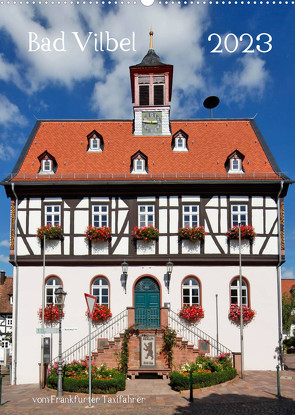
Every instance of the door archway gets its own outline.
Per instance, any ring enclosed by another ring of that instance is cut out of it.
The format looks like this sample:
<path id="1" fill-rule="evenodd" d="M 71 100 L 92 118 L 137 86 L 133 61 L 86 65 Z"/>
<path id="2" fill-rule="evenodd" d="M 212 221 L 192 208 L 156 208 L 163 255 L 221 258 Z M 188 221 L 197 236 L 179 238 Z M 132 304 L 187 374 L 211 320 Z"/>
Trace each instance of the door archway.
<path id="1" fill-rule="evenodd" d="M 136 328 L 141 329 L 153 329 L 160 328 L 160 290 L 159 286 L 157 282 L 154 278 L 150 277 L 144 277 L 138 280 L 134 288 L 134 296 L 135 316 L 135 320 Z"/>

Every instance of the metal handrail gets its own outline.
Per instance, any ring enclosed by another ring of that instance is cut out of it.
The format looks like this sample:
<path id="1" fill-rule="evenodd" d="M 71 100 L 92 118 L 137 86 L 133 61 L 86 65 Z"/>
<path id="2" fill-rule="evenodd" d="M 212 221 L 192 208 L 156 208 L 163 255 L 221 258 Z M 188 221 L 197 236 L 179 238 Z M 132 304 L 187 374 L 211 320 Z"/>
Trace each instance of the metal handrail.
<path id="1" fill-rule="evenodd" d="M 104 323 L 96 329 L 92 331 L 91 336 L 91 350 L 97 350 L 97 338 L 106 338 L 109 340 L 114 339 L 114 337 L 122 332 L 127 328 L 128 324 L 128 310 L 123 310 L 123 311 L 109 320 L 105 323 Z M 80 361 L 87 356 L 89 356 L 89 335 L 88 335 L 62 353 L 62 361 L 65 363 L 69 363 L 74 360 Z M 52 364 L 58 360 L 58 356 L 51 360 Z"/>
<path id="2" fill-rule="evenodd" d="M 211 356 L 216 356 L 222 354 L 229 353 L 232 358 L 232 351 L 228 348 L 220 343 L 215 339 L 198 328 L 196 327 L 188 326 L 176 313 L 169 309 L 168 314 L 168 326 L 176 331 L 176 333 L 195 346 L 199 348 L 198 341 L 203 340 L 209 343 L 211 348 L 210 353 Z"/>

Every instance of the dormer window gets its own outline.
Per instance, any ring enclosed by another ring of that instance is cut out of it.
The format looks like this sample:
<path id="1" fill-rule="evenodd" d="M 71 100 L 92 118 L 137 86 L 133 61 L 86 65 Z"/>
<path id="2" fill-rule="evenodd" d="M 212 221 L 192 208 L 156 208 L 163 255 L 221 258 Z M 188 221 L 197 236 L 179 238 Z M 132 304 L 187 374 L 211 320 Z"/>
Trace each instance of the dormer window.
<path id="1" fill-rule="evenodd" d="M 87 136 L 88 142 L 88 146 L 87 151 L 92 152 L 102 152 L 103 150 L 103 137 L 98 133 L 94 130 Z"/>
<path id="2" fill-rule="evenodd" d="M 188 135 L 181 130 L 174 135 L 172 139 L 172 147 L 173 151 L 177 151 L 181 152 L 184 151 L 188 151 L 188 147 L 187 143 L 188 139 Z"/>
<path id="3" fill-rule="evenodd" d="M 57 164 L 55 159 L 51 154 L 46 151 L 45 152 L 41 154 L 38 158 L 40 162 L 40 165 L 39 174 L 53 174 L 55 173 L 57 168 Z"/>
<path id="4" fill-rule="evenodd" d="M 146 174 L 147 172 L 147 157 L 143 154 L 141 152 L 137 152 L 136 154 L 132 156 L 131 161 L 131 173 L 138 174 Z"/>
<path id="5" fill-rule="evenodd" d="M 245 157 L 244 155 L 237 150 L 234 151 L 234 152 L 229 155 L 225 163 L 225 167 L 228 173 L 233 174 L 237 174 L 244 173 L 243 165 L 243 161 Z"/>

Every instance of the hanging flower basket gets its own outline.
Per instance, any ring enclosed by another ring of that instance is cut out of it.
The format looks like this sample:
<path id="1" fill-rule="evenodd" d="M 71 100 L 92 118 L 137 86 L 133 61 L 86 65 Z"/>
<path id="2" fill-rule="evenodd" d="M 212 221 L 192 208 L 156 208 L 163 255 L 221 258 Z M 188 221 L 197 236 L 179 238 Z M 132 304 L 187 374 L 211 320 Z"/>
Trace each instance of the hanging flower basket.
<path id="1" fill-rule="evenodd" d="M 106 226 L 98 227 L 94 227 L 96 226 L 89 225 L 86 230 L 85 233 L 85 239 L 91 241 L 96 241 L 94 242 L 103 241 L 110 242 L 111 240 L 111 228 Z"/>
<path id="2" fill-rule="evenodd" d="M 102 323 L 109 319 L 111 316 L 112 318 L 112 314 L 109 308 L 105 305 L 96 304 L 92 315 L 92 322 L 96 324 L 98 323 Z M 87 310 L 86 312 L 86 316 L 89 317 L 89 314 Z"/>
<path id="3" fill-rule="evenodd" d="M 59 314 L 60 307 L 56 305 L 50 304 L 48 306 L 44 307 L 44 322 L 47 324 L 56 323 L 58 322 L 60 317 Z M 38 312 L 38 316 L 40 321 L 42 321 L 42 308 L 40 308 Z M 64 318 L 64 313 L 62 310 L 61 317 L 62 318 Z"/>
<path id="4" fill-rule="evenodd" d="M 202 307 L 198 305 L 194 305 L 190 306 L 188 305 L 184 305 L 178 315 L 185 320 L 186 320 L 190 323 L 196 323 L 203 318 L 204 318 L 204 311 Z"/>
<path id="5" fill-rule="evenodd" d="M 178 232 L 178 236 L 180 240 L 189 240 L 193 242 L 194 241 L 204 240 L 205 236 L 205 230 L 203 226 L 195 227 L 191 227 L 187 226 L 187 227 L 180 228 Z"/>
<path id="6" fill-rule="evenodd" d="M 62 228 L 58 225 L 54 226 L 50 225 L 43 225 L 37 229 L 37 234 L 36 236 L 41 240 L 43 240 L 45 235 L 45 239 L 48 240 L 62 240 L 63 238 L 63 232 Z"/>
<path id="7" fill-rule="evenodd" d="M 250 225 L 242 225 L 240 228 L 241 236 L 241 240 L 247 240 L 252 241 L 255 239 L 256 235 L 254 228 Z M 239 240 L 239 227 L 238 225 L 234 225 L 226 234 L 226 236 L 227 236 L 229 240 Z"/>
<path id="8" fill-rule="evenodd" d="M 230 306 L 230 309 L 228 317 L 231 321 L 237 324 L 240 324 L 241 318 L 241 309 L 239 305 L 235 304 Z M 256 314 L 256 312 L 249 307 L 248 306 L 244 306 L 242 307 L 243 311 L 243 324 L 245 325 L 252 321 Z"/>
<path id="9" fill-rule="evenodd" d="M 149 225 L 151 226 L 145 227 L 141 227 L 135 226 L 134 229 L 131 234 L 137 240 L 149 241 L 158 240 L 159 234 L 159 230 L 153 226 Z"/>

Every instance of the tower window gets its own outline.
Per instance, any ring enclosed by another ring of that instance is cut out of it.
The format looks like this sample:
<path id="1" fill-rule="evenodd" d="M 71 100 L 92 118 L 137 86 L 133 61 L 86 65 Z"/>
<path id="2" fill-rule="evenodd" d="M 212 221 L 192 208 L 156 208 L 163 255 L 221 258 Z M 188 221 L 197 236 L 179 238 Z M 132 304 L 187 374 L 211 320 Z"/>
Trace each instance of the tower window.
<path id="1" fill-rule="evenodd" d="M 139 88 L 139 104 L 142 105 L 149 105 L 149 85 L 140 85 Z"/>
<path id="2" fill-rule="evenodd" d="M 164 85 L 154 85 L 154 105 L 164 105 Z"/>

